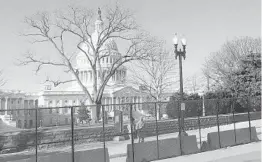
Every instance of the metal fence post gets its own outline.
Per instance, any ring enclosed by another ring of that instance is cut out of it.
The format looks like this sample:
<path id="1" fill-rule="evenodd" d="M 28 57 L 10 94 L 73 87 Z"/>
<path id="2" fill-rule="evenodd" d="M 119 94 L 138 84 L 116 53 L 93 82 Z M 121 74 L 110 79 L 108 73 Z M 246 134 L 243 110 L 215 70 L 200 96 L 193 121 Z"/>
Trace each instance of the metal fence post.
<path id="1" fill-rule="evenodd" d="M 158 141 L 159 143 L 158 129 L 158 124 L 157 115 L 158 117 L 157 110 L 157 104 L 155 101 L 155 118 L 156 126 L 156 130 L 157 144 L 157 157 L 159 160 L 159 144 Z"/>
<path id="2" fill-rule="evenodd" d="M 201 137 L 202 139 L 201 134 L 201 128 L 200 117 L 201 111 L 199 109 L 198 117 L 198 121 L 199 133 L 200 145 L 200 149 L 201 151 L 201 146 L 202 142 Z"/>
<path id="3" fill-rule="evenodd" d="M 248 116 L 249 128 L 250 142 L 252 141 L 251 132 L 251 127 L 250 114 L 251 100 L 250 102 L 251 98 L 249 96 L 248 99 L 248 107 L 247 108 L 248 112 Z"/>
<path id="4" fill-rule="evenodd" d="M 133 121 L 132 108 L 132 104 L 130 104 L 130 121 L 131 133 L 131 137 L 132 151 L 132 156 L 133 162 L 135 162 L 135 158 L 134 147 L 134 143 L 133 128 Z"/>
<path id="5" fill-rule="evenodd" d="M 36 136 L 35 140 L 36 140 L 35 144 L 36 144 L 35 152 L 36 156 L 36 162 L 38 161 L 38 121 L 37 123 L 38 117 L 37 118 L 38 114 L 38 108 L 36 107 L 35 113 L 35 117 L 36 123 L 35 121 L 36 125 L 35 126 Z"/>
<path id="6" fill-rule="evenodd" d="M 216 115 L 217 121 L 218 132 L 219 144 L 220 149 L 221 148 L 221 144 L 220 135 L 220 131 L 219 118 L 219 114 L 218 116 L 219 112 L 219 99 L 217 102 L 217 111 Z"/>
<path id="7" fill-rule="evenodd" d="M 104 155 L 104 162 L 106 162 L 106 151 L 105 136 L 105 116 L 104 109 L 104 105 L 102 105 L 102 119 L 103 133 L 103 141 Z"/>
<path id="8" fill-rule="evenodd" d="M 179 142 L 181 155 L 183 155 L 182 145 L 181 136 L 181 102 L 179 101 L 177 101 L 178 105 L 179 115 L 178 114 L 179 119 L 178 117 L 179 125 Z"/>
<path id="9" fill-rule="evenodd" d="M 73 107 L 71 107 L 71 134 L 72 138 L 71 143 L 72 159 L 72 162 L 74 162 L 74 119 L 73 112 L 74 114 L 73 109 Z"/>
<path id="10" fill-rule="evenodd" d="M 234 135 L 235 139 L 234 137 L 235 143 L 236 144 L 237 144 L 236 137 L 237 139 L 236 132 L 236 127 L 235 114 L 235 101 L 233 97 L 232 103 L 231 107 L 232 105 L 233 122 L 234 130 Z"/>

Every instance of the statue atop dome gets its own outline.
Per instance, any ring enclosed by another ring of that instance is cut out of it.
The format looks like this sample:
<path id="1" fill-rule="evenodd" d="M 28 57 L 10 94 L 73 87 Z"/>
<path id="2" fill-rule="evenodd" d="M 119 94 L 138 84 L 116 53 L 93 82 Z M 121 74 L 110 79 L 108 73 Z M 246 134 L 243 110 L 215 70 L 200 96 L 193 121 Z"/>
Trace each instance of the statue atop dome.
<path id="1" fill-rule="evenodd" d="M 95 29 L 97 32 L 101 32 L 103 28 L 103 23 L 101 15 L 101 10 L 102 9 L 98 8 L 98 17 L 95 23 Z"/>
<path id="2" fill-rule="evenodd" d="M 101 10 L 99 6 L 98 10 L 99 20 L 102 20 L 101 15 Z"/>

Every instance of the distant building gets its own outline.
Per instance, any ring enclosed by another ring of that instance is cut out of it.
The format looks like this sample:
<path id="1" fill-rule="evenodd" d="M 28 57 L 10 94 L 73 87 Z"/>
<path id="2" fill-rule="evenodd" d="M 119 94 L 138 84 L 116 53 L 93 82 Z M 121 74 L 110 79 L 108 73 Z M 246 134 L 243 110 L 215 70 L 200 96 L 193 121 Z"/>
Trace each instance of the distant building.
<path id="1" fill-rule="evenodd" d="M 26 109 L 33 109 L 37 106 L 35 104 L 37 103 L 38 95 L 34 94 L 29 94 L 19 91 L 0 91 L 0 110 L 1 110 L 0 114 L 0 118 L 7 124 L 21 128 L 31 128 L 35 126 L 35 121 L 34 123 L 35 117 L 35 111 L 31 110 L 23 110 Z"/>

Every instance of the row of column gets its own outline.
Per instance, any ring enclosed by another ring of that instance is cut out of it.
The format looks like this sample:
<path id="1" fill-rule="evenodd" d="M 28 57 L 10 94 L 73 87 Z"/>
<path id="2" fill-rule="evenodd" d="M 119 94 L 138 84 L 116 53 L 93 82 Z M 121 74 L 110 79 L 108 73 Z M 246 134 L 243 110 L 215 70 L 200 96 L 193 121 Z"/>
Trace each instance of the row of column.
<path id="1" fill-rule="evenodd" d="M 103 98 L 102 104 L 106 105 L 110 105 L 108 106 L 105 107 L 105 110 L 109 112 L 113 111 L 113 107 L 117 107 L 116 106 L 112 106 L 111 104 L 116 104 L 133 103 L 137 103 L 135 104 L 134 104 L 134 108 L 137 109 L 142 109 L 142 97 L 138 96 L 134 96 L 132 97 L 107 97 Z"/>
<path id="2" fill-rule="evenodd" d="M 87 71 L 80 71 L 79 74 L 80 80 L 84 83 L 90 82 L 91 83 L 93 78 L 93 74 L 91 70 Z M 117 70 L 113 76 L 111 77 L 112 81 L 118 81 L 124 79 L 125 79 L 126 75 L 126 71 L 124 70 Z"/>
<path id="3" fill-rule="evenodd" d="M 22 98 L 15 98 L 3 97 L 5 98 L 0 98 L 0 110 L 4 110 L 5 111 L 0 114 L 3 115 L 8 115 L 13 114 L 11 113 L 13 112 L 9 111 L 6 110 L 20 109 L 29 109 L 34 107 L 34 100 L 26 100 Z M 13 113 L 14 114 L 19 114 L 19 111 L 17 110 L 17 113 Z M 13 104 L 12 102 L 13 100 Z"/>
<path id="4" fill-rule="evenodd" d="M 126 71 L 122 70 L 117 70 L 119 71 L 116 71 L 114 75 L 112 77 L 112 81 L 118 81 L 126 78 Z"/>
<path id="5" fill-rule="evenodd" d="M 73 106 L 80 105 L 80 104 L 79 100 L 48 100 L 47 108 L 48 107 L 58 107 L 69 106 Z M 49 111 L 49 114 L 56 113 L 64 114 L 65 113 L 69 113 L 71 112 L 69 108 L 53 108 L 55 109 L 51 109 L 47 110 Z M 74 112 L 76 112 L 76 109 L 74 109 Z"/>
<path id="6" fill-rule="evenodd" d="M 92 79 L 93 75 L 92 77 L 92 71 L 90 70 L 88 71 L 81 71 L 79 72 L 80 80 L 83 82 L 89 82 L 90 81 L 91 83 Z"/>

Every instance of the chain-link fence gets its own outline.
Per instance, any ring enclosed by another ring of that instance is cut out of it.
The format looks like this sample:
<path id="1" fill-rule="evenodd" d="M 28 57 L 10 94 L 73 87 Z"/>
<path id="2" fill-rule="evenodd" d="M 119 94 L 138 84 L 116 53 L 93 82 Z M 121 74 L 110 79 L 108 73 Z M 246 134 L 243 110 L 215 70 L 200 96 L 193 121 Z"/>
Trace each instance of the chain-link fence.
<path id="1" fill-rule="evenodd" d="M 163 148 L 178 146 L 179 150 L 177 156 L 188 153 L 183 149 L 183 136 L 195 136 L 197 143 L 197 147 L 199 151 L 207 151 L 209 143 L 208 139 L 209 134 L 213 132 L 217 133 L 218 137 L 219 148 L 225 147 L 222 141 L 223 132 L 230 130 L 234 130 L 234 136 L 235 144 L 237 144 L 237 134 L 239 129 L 248 127 L 250 140 L 248 142 L 252 141 L 251 137 L 253 132 L 250 128 L 259 126 L 261 117 L 260 110 L 260 97 L 258 98 L 236 98 L 195 100 L 162 102 L 114 104 L 92 106 L 88 105 L 61 107 L 55 107 L 23 109 L 1 109 L 0 131 L 0 160 L 11 161 L 30 158 L 34 161 L 50 161 L 52 155 L 55 155 L 54 159 L 76 162 L 91 160 L 92 155 L 102 161 L 112 161 L 116 158 L 120 158 L 131 162 L 138 161 L 139 157 L 148 156 L 153 160 L 167 158 L 169 154 L 173 156 L 172 149 L 165 152 Z M 100 114 L 96 121 L 92 121 L 92 110 L 100 109 Z M 172 144 L 171 140 L 176 140 L 179 142 Z"/>

